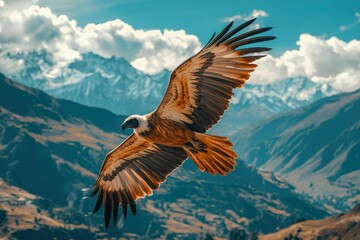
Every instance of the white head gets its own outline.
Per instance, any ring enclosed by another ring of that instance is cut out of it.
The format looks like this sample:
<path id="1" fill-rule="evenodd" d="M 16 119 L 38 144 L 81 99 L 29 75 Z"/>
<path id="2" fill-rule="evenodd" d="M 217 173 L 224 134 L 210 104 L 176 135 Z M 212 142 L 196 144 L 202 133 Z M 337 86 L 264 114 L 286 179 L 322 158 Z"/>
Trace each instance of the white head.
<path id="1" fill-rule="evenodd" d="M 122 130 L 124 130 L 128 128 L 133 128 L 136 133 L 140 133 L 149 130 L 148 120 L 146 116 L 138 115 L 132 115 L 125 119 L 124 123 L 122 125 Z"/>

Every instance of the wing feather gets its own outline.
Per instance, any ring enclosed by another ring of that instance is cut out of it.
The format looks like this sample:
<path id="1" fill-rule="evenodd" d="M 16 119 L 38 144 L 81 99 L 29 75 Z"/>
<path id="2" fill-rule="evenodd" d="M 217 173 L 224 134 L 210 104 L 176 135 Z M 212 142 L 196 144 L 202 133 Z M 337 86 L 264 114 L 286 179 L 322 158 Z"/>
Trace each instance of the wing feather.
<path id="1" fill-rule="evenodd" d="M 258 55 L 271 49 L 264 47 L 238 48 L 245 45 L 274 39 L 276 37 L 270 36 L 254 36 L 267 31 L 273 28 L 262 28 L 250 31 L 237 35 L 243 29 L 253 23 L 255 18 L 229 31 L 233 24 L 229 24 L 217 35 L 212 37 L 202 50 L 191 58 L 187 60 L 174 70 L 171 75 L 170 83 L 162 101 L 159 106 L 153 114 L 157 114 L 161 118 L 167 118 L 187 124 L 192 130 L 200 132 L 205 132 L 220 120 L 220 118 L 228 107 L 235 88 L 240 87 L 249 79 L 251 73 L 258 65 L 251 63 L 265 55 Z"/>
<path id="2" fill-rule="evenodd" d="M 106 228 L 109 224 L 113 212 L 113 217 L 114 225 L 116 225 L 119 205 L 121 204 L 124 217 L 125 219 L 127 216 L 128 205 L 133 215 L 136 215 L 136 206 L 135 202 L 138 198 L 142 198 L 148 195 L 151 195 L 153 190 L 157 189 L 170 173 L 181 165 L 187 158 L 185 151 L 181 148 L 162 146 L 151 143 L 140 137 L 134 133 L 121 144 L 107 155 L 105 159 L 99 175 L 93 187 L 92 196 L 98 194 L 94 210 L 94 213 L 98 211 L 103 203 L 104 205 L 104 218 Z"/>

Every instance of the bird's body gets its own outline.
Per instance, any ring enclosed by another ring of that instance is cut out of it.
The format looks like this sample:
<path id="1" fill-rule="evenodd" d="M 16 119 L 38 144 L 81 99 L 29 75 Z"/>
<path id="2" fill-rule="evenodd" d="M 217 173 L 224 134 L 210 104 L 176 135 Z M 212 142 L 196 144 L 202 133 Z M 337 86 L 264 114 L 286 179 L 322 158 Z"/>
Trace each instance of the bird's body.
<path id="1" fill-rule="evenodd" d="M 143 115 L 147 120 L 148 124 L 147 128 L 140 131 L 135 130 L 138 135 L 142 137 L 151 142 L 162 145 L 176 147 L 183 147 L 187 143 L 191 141 L 195 134 L 192 130 L 183 123 L 170 119 L 162 118 L 160 121 L 155 112 L 149 114 Z M 173 137 L 176 136 L 176 138 Z"/>
<path id="2" fill-rule="evenodd" d="M 153 190 L 158 188 L 170 173 L 183 164 L 189 156 L 200 170 L 213 174 L 225 175 L 235 168 L 237 155 L 232 149 L 233 144 L 225 137 L 214 136 L 206 134 L 206 131 L 216 124 L 229 106 L 234 89 L 243 85 L 257 65 L 252 62 L 264 56 L 256 54 L 270 50 L 269 48 L 256 47 L 236 49 L 241 46 L 275 39 L 271 36 L 250 37 L 269 30 L 272 28 L 260 28 L 238 35 L 237 33 L 252 23 L 255 19 L 247 22 L 229 31 L 232 23 L 216 36 L 214 35 L 206 45 L 195 55 L 184 62 L 172 72 L 168 88 L 161 103 L 157 109 L 146 115 L 132 115 L 125 120 L 122 126 L 123 130 L 127 128 L 133 128 L 134 132 L 122 143 L 108 154 L 105 159 L 99 175 L 93 187 L 92 195 L 98 194 L 94 212 L 98 211 L 103 202 L 105 226 L 108 227 L 112 212 L 115 225 L 116 224 L 119 204 L 122 206 L 124 218 L 126 218 L 128 205 L 130 206 L 132 213 L 136 213 L 135 200 L 152 194 Z"/>

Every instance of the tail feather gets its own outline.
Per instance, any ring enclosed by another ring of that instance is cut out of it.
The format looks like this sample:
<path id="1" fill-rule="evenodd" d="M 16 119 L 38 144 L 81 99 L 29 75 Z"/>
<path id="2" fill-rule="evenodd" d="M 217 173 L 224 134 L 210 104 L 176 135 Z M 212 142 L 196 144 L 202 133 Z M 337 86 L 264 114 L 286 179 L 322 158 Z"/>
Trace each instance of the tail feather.
<path id="1" fill-rule="evenodd" d="M 234 145 L 227 139 L 228 138 L 198 133 L 194 133 L 196 138 L 208 147 L 203 151 L 194 151 L 187 147 L 184 148 L 188 155 L 194 162 L 201 171 L 205 171 L 211 174 L 215 175 L 218 173 L 224 176 L 234 169 L 236 162 L 237 154 L 230 148 Z"/>

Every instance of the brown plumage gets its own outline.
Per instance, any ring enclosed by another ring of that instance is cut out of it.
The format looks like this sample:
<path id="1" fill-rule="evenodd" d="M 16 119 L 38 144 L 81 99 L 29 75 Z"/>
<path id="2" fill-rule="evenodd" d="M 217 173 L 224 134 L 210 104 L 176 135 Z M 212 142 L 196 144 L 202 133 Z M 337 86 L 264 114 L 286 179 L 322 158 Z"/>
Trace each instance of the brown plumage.
<path id="1" fill-rule="evenodd" d="M 209 135 L 204 133 L 217 123 L 228 107 L 234 89 L 243 85 L 257 65 L 252 63 L 265 55 L 257 55 L 271 49 L 261 47 L 237 48 L 244 45 L 275 39 L 271 36 L 251 37 L 269 30 L 272 28 L 261 28 L 237 35 L 239 31 L 250 25 L 255 19 L 238 26 L 229 32 L 232 22 L 227 26 L 218 35 L 214 35 L 201 51 L 183 63 L 173 71 L 165 96 L 157 109 L 153 112 L 143 116 L 135 115 L 131 116 L 124 121 L 122 128 L 134 128 L 134 133 L 106 156 L 98 178 L 94 184 L 91 196 L 98 194 L 94 212 L 98 211 L 104 202 L 104 212 L 105 226 L 108 227 L 112 213 L 115 226 L 117 221 L 119 205 L 122 205 L 123 218 L 126 218 L 128 205 L 135 216 L 136 210 L 135 200 L 151 195 L 153 190 L 157 189 L 170 173 L 183 164 L 189 156 L 201 171 L 205 171 L 214 175 L 217 173 L 225 175 L 235 168 L 237 155 L 231 148 L 232 144 L 227 138 Z"/>

